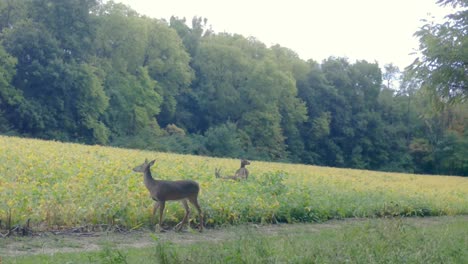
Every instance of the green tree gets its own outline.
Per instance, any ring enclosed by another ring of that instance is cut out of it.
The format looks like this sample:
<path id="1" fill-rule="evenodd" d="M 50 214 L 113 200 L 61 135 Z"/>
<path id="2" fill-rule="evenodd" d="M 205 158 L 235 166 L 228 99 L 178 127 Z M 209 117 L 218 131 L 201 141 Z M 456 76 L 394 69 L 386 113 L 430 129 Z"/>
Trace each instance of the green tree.
<path id="1" fill-rule="evenodd" d="M 384 70 L 382 76 L 383 83 L 383 87 L 388 89 L 397 90 L 398 88 L 399 87 L 395 87 L 395 82 L 397 82 L 400 78 L 400 69 L 396 66 L 392 63 L 384 65 Z"/>
<path id="2" fill-rule="evenodd" d="M 63 100 L 64 106 L 68 106 L 69 109 L 64 114 L 71 116 L 73 118 L 68 121 L 76 127 L 73 132 L 77 134 L 79 140 L 83 142 L 104 144 L 108 143 L 109 133 L 108 128 L 102 123 L 101 118 L 108 106 L 108 98 L 103 89 L 100 78 L 98 77 L 96 68 L 87 64 L 71 64 L 61 81 L 65 94 Z M 70 133 L 72 137 L 74 135 Z"/>
<path id="3" fill-rule="evenodd" d="M 17 60 L 6 52 L 2 45 L 0 45 L 0 133 L 5 133 L 10 132 L 13 128 L 10 123 L 10 119 L 14 118 L 14 108 L 18 106 L 24 98 L 22 96 L 20 92 L 11 85 L 11 82 L 16 72 L 15 67 Z"/>
<path id="4" fill-rule="evenodd" d="M 382 137 L 382 120 L 378 110 L 378 98 L 382 82 L 380 68 L 376 65 L 361 60 L 352 65 L 345 59 L 331 58 L 323 62 L 322 67 L 328 83 L 336 89 L 336 95 L 331 99 L 329 111 L 331 113 L 330 132 L 330 143 L 327 147 L 328 151 L 325 155 L 328 165 L 337 166 L 357 167 L 361 168 L 376 169 L 381 163 L 385 163 L 388 158 L 388 153 L 379 148 L 386 143 Z"/>
<path id="5" fill-rule="evenodd" d="M 280 101 L 283 94 L 283 88 L 290 88 L 293 83 L 292 79 L 277 68 L 271 60 L 266 60 L 257 64 L 242 91 L 244 98 L 242 102 L 246 110 L 241 117 L 240 126 L 249 136 L 251 141 L 257 152 L 265 154 L 270 159 L 286 159 L 286 152 L 285 139 L 281 125 L 281 112 Z"/>
<path id="6" fill-rule="evenodd" d="M 460 8 L 454 13 L 447 16 L 444 23 L 438 24 L 431 22 L 426 24 L 418 31 L 414 34 L 419 38 L 420 46 L 419 44 L 420 55 L 410 66 L 414 76 L 419 79 L 421 85 L 430 95 L 433 101 L 439 106 L 446 103 L 453 103 L 466 101 L 468 94 L 468 38 L 466 37 L 468 34 L 468 2 L 465 0 L 438 0 L 437 3 L 441 5 L 449 5 Z"/>
<path id="7" fill-rule="evenodd" d="M 216 126 L 212 126 L 205 132 L 206 144 L 205 144 L 207 149 L 210 153 L 210 155 L 221 157 L 242 157 L 245 155 L 243 139 L 242 131 L 239 130 L 235 124 L 231 122 L 227 122 L 227 123 Z"/>
<path id="8" fill-rule="evenodd" d="M 97 59 L 104 70 L 105 89 L 110 98 L 110 107 L 105 116 L 106 123 L 111 129 L 115 140 L 118 144 L 127 141 L 139 146 L 141 142 L 153 140 L 165 133 L 159 128 L 176 122 L 177 98 L 179 94 L 187 90 L 193 77 L 193 72 L 189 65 L 190 58 L 175 30 L 170 28 L 164 21 L 141 16 L 130 7 L 112 2 L 108 2 L 100 7 L 97 12 L 98 32 L 95 44 Z"/>
<path id="9" fill-rule="evenodd" d="M 447 130 L 442 139 L 436 144 L 434 151 L 434 165 L 437 173 L 451 175 L 455 175 L 468 176 L 468 133 L 460 134 L 458 132 L 451 130 Z"/>
<path id="10" fill-rule="evenodd" d="M 290 85 L 283 86 L 282 99 L 279 101 L 281 117 L 281 125 L 285 138 L 286 150 L 288 153 L 288 159 L 295 162 L 301 162 L 304 156 L 305 147 L 300 130 L 308 119 L 306 103 L 298 96 L 298 86 L 306 81 L 309 68 L 307 63 L 299 58 L 297 54 L 291 50 L 276 45 L 271 48 L 276 63 L 283 72 L 288 74 L 291 81 Z"/>
<path id="11" fill-rule="evenodd" d="M 466 120 L 468 120 L 468 105 L 464 104 L 450 105 L 441 110 L 434 109 L 426 97 L 421 97 L 417 100 L 421 124 L 418 133 L 415 137 L 410 146 L 412 153 L 418 172 L 458 175 L 467 175 L 465 150 L 467 125 Z M 425 142 L 425 148 L 413 148 L 417 142 Z M 424 149 L 424 152 L 412 150 Z"/>
<path id="12" fill-rule="evenodd" d="M 249 70 L 251 66 L 248 58 L 241 49 L 233 45 L 224 44 L 224 38 L 231 38 L 228 36 L 213 36 L 200 43 L 199 50 L 193 62 L 193 66 L 197 76 L 191 96 L 198 109 L 193 109 L 197 112 L 193 117 L 193 121 L 197 124 L 196 127 L 203 131 L 214 125 L 218 125 L 230 120 L 234 122 L 238 121 L 246 109 L 242 101 L 245 96 L 242 89 L 246 86 L 247 79 L 250 74 Z"/>
<path id="13" fill-rule="evenodd" d="M 110 99 L 110 106 L 105 115 L 105 121 L 113 133 L 114 137 L 124 137 L 139 136 L 140 132 L 147 129 L 153 130 L 155 136 L 158 132 L 159 126 L 156 120 L 156 116 L 159 112 L 162 99 L 159 94 L 155 91 L 156 86 L 156 82 L 149 77 L 146 68 L 141 67 L 137 73 L 133 75 L 126 73 L 117 72 L 113 70 L 107 72 L 104 85 L 107 93 Z"/>
<path id="14" fill-rule="evenodd" d="M 337 96 L 337 92 L 335 88 L 329 84 L 319 64 L 313 61 L 307 61 L 308 69 L 304 78 L 297 78 L 298 96 L 304 101 L 307 106 L 307 110 L 308 120 L 304 123 L 300 129 L 305 149 L 301 159 L 305 163 L 309 163 L 321 165 L 330 165 L 329 160 L 335 160 L 335 158 L 327 158 L 328 149 L 326 140 L 330 133 L 330 125 L 332 118 L 331 108 L 334 103 Z M 338 154 L 336 151 L 331 154 Z"/>
<path id="15" fill-rule="evenodd" d="M 74 60 L 81 62 L 86 61 L 86 57 L 89 53 L 94 36 L 95 30 L 93 20 L 92 12 L 98 4 L 98 0 L 35 0 L 30 2 L 29 14 L 34 21 L 44 26 L 58 42 L 60 47 L 63 51 L 62 58 L 66 61 Z"/>
<path id="16" fill-rule="evenodd" d="M 187 52 L 179 36 L 176 31 L 163 22 L 155 19 L 146 19 L 147 41 L 143 66 L 147 67 L 149 75 L 158 82 L 157 92 L 161 95 L 163 99 L 161 107 L 161 111 L 157 118 L 162 126 L 175 122 L 177 107 L 177 100 L 178 96 L 189 88 L 195 74 L 190 66 L 190 56 Z"/>
<path id="17" fill-rule="evenodd" d="M 286 143 L 291 149 L 301 149 L 301 139 L 297 124 L 303 122 L 306 117 L 306 106 L 297 96 L 297 91 L 293 74 L 289 69 L 288 54 L 284 56 L 284 61 L 281 67 L 282 56 L 277 56 L 269 50 L 263 44 L 252 38 L 247 38 L 237 35 L 222 34 L 216 35 L 212 34 L 202 39 L 192 63 L 197 77 L 193 85 L 193 89 L 187 100 L 186 108 L 197 114 L 192 116 L 191 122 L 196 124 L 196 128 L 206 131 L 210 127 L 222 124 L 229 120 L 236 123 L 239 129 L 245 132 L 248 138 L 245 142 L 244 150 L 247 145 L 253 155 L 261 155 L 269 159 L 287 159 L 287 150 Z M 291 140 L 287 143 L 285 142 L 286 136 Z"/>
<path id="18" fill-rule="evenodd" d="M 110 1 L 98 8 L 96 22 L 96 37 L 93 43 L 93 50 L 98 61 L 101 65 L 100 67 L 107 71 L 111 68 L 118 72 L 127 72 L 134 75 L 144 63 L 145 50 L 147 45 L 147 32 L 144 21 L 139 16 L 137 12 L 124 5 Z"/>
<path id="19" fill-rule="evenodd" d="M 394 89 L 383 88 L 379 95 L 378 101 L 379 103 L 378 111 L 382 120 L 382 129 L 380 137 L 381 143 L 380 147 L 387 153 L 387 158 L 385 163 L 380 164 L 379 169 L 389 171 L 405 171 L 410 172 L 414 171 L 414 165 L 410 153 L 409 145 L 413 137 L 412 133 L 416 132 L 419 128 L 420 122 L 418 115 L 413 104 L 409 103 L 414 95 L 403 93 L 395 93 Z"/>
<path id="20" fill-rule="evenodd" d="M 31 21 L 17 22 L 12 29 L 6 31 L 3 37 L 3 43 L 7 51 L 17 59 L 16 74 L 12 81 L 12 85 L 21 91 L 25 99 L 17 110 L 17 118 L 11 121 L 19 132 L 39 137 L 78 141 L 93 143 L 105 143 L 107 132 L 99 119 L 107 105 L 107 98 L 103 92 L 100 80 L 97 76 L 96 69 L 84 63 L 79 63 L 72 61 L 67 62 L 63 60 L 67 51 L 62 48 L 60 41 L 53 36 L 44 25 Z"/>
<path id="21" fill-rule="evenodd" d="M 22 20 L 26 18 L 27 16 L 26 0 L 0 0 L 0 33 L 5 29 L 10 28 L 17 22 Z"/>
<path id="22" fill-rule="evenodd" d="M 176 30 L 178 34 L 182 40 L 185 47 L 187 51 L 188 51 L 192 58 L 196 56 L 196 52 L 198 51 L 198 47 L 200 42 L 203 37 L 206 37 L 213 33 L 210 29 L 207 28 L 207 19 L 200 17 L 193 17 L 191 27 L 186 24 L 186 18 L 180 18 L 172 16 L 170 19 L 170 27 Z"/>

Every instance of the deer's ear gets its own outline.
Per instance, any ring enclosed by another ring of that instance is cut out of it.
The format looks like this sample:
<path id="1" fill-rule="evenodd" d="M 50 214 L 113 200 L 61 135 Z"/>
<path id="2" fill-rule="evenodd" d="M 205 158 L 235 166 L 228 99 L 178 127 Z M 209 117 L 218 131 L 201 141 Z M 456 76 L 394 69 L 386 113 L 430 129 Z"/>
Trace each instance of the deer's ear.
<path id="1" fill-rule="evenodd" d="M 156 160 L 151 160 L 153 161 L 149 162 L 149 166 L 150 166 L 154 165 L 155 161 Z"/>

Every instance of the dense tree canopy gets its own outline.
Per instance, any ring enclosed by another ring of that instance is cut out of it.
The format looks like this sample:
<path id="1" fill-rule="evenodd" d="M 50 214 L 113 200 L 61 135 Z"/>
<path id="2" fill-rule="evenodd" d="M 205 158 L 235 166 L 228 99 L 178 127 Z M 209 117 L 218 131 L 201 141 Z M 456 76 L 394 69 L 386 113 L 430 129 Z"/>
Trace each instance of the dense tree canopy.
<path id="1" fill-rule="evenodd" d="M 468 175 L 468 110 L 466 100 L 466 9 L 449 16 L 447 23 L 440 25 L 428 24 L 416 33 L 421 43 L 421 55 L 408 72 L 401 73 L 395 66 L 331 57 L 321 62 L 303 60 L 293 51 L 278 45 L 269 47 L 254 38 L 228 33 L 215 33 L 208 28 L 206 18 L 194 17 L 189 26 L 184 18 L 173 17 L 167 21 L 142 16 L 127 6 L 109 1 L 85 0 L 0 0 L 0 133 L 93 144 L 107 144 L 126 147 L 207 155 L 304 163 L 331 166 L 379 170 Z M 428 89 L 447 102 L 460 102 L 437 110 L 432 107 Z M 466 1 L 447 0 L 438 2 L 466 8 Z"/>
<path id="2" fill-rule="evenodd" d="M 410 66 L 416 78 L 419 78 L 422 85 L 430 94 L 432 100 L 438 103 L 443 103 L 466 102 L 468 95 L 468 0 L 438 0 L 437 3 L 458 8 L 456 12 L 447 16 L 445 22 L 440 24 L 430 22 L 423 26 L 415 35 L 419 37 L 420 45 L 420 57 Z"/>

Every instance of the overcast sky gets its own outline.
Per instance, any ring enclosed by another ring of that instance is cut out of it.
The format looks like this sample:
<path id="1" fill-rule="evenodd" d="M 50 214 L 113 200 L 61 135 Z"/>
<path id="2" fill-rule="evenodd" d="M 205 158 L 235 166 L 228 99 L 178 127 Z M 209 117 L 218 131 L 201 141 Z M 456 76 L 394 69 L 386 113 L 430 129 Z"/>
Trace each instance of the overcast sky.
<path id="1" fill-rule="evenodd" d="M 164 0 L 114 0 L 129 5 L 139 13 L 155 18 L 168 20 L 173 15 L 181 18 L 185 17 L 189 21 L 195 16 L 205 17 L 215 32 L 237 33 L 246 37 L 252 36 L 269 46 L 277 44 L 295 51 L 304 60 L 312 59 L 319 62 L 330 56 L 346 57 L 353 61 L 358 60 L 377 61 L 381 67 L 388 63 L 393 63 L 402 69 L 410 64 L 415 57 L 409 54 L 418 49 L 418 41 L 413 35 L 424 22 L 420 20 L 434 17 L 439 20 L 452 11 L 448 8 L 441 7 L 435 4 L 435 0 L 286 0 L 272 0 L 268 1 L 254 0 Z"/>

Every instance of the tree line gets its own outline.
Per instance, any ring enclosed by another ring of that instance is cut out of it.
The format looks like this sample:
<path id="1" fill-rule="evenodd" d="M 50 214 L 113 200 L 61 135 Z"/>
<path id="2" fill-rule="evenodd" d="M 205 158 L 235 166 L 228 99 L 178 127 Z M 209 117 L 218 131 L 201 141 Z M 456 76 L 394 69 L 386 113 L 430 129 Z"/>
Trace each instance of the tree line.
<path id="1" fill-rule="evenodd" d="M 227 33 L 216 33 L 209 29 L 206 18 L 194 17 L 189 26 L 185 18 L 173 17 L 168 21 L 142 16 L 127 6 L 109 1 L 81 0 L 0 0 L 0 133 L 4 134 L 74 142 L 223 157 L 232 157 L 378 170 L 458 175 L 468 175 L 468 106 L 462 98 L 455 104 L 447 104 L 442 108 L 434 108 L 431 95 L 421 88 L 429 78 L 421 61 L 411 69 L 402 73 L 392 64 L 381 67 L 375 62 L 360 61 L 352 62 L 345 58 L 331 57 L 321 62 L 303 60 L 292 50 L 276 45 L 269 47 L 255 38 Z M 466 76 L 458 75 L 461 80 L 461 92 L 449 93 L 459 97 L 466 90 Z"/>

